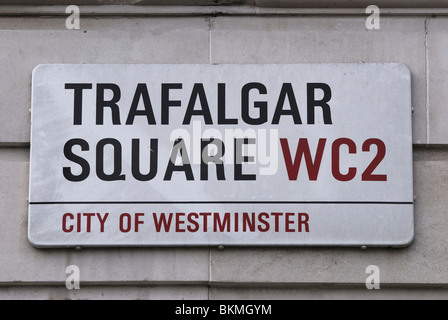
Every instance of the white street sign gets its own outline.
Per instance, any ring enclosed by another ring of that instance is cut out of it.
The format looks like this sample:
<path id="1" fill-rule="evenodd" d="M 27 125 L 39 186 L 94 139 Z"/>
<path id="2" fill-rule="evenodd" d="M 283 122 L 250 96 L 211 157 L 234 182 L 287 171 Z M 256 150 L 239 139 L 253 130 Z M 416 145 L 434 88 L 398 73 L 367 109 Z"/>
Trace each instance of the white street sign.
<path id="1" fill-rule="evenodd" d="M 29 218 L 29 240 L 37 247 L 85 246 L 250 245 L 407 246 L 413 239 L 413 197 L 410 71 L 404 64 L 280 64 L 258 65 L 62 65 L 38 65 L 33 72 Z"/>

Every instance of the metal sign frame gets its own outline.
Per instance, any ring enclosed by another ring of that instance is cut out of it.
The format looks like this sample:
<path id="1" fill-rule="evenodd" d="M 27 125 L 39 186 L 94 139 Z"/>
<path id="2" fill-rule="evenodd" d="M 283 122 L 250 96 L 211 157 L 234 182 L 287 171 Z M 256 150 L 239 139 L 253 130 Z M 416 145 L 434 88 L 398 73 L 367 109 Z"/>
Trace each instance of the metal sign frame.
<path id="1" fill-rule="evenodd" d="M 215 245 L 248 246 L 408 246 L 412 241 L 414 232 L 413 205 L 411 82 L 410 71 L 404 64 L 388 64 L 152 65 L 80 65 L 60 64 L 38 65 L 33 72 L 29 218 L 29 240 L 36 247 L 119 246 L 192 246 Z"/>

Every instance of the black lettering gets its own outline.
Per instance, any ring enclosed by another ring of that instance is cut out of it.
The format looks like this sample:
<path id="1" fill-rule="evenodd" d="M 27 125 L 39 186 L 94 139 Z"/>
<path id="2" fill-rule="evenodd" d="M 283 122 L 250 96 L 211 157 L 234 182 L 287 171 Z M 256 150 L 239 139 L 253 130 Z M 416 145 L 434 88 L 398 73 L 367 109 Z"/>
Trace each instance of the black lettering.
<path id="1" fill-rule="evenodd" d="M 151 103 L 148 91 L 146 84 L 141 83 L 137 85 L 135 93 L 126 122 L 126 125 L 132 125 L 134 121 L 135 116 L 146 116 L 148 124 L 156 124 L 156 123 Z M 144 110 L 137 110 L 138 105 L 141 97 L 143 100 Z"/>
<path id="2" fill-rule="evenodd" d="M 315 124 L 315 107 L 322 107 L 324 125 L 325 124 L 332 124 L 331 113 L 330 107 L 328 104 L 332 96 L 331 89 L 328 84 L 324 83 L 307 83 L 307 124 Z M 323 97 L 320 101 L 315 99 L 315 89 L 319 89 L 323 91 Z"/>
<path id="3" fill-rule="evenodd" d="M 125 180 L 125 175 L 121 174 L 122 170 L 122 148 L 120 143 L 118 140 L 111 138 L 106 138 L 99 141 L 96 148 L 96 171 L 97 175 L 101 180 L 108 181 Z M 104 147 L 107 145 L 112 145 L 114 154 L 113 166 L 114 168 L 112 174 L 106 174 L 104 171 Z"/>
<path id="4" fill-rule="evenodd" d="M 283 83 L 279 96 L 278 102 L 275 111 L 272 122 L 272 124 L 279 124 L 280 119 L 281 115 L 291 115 L 293 118 L 295 124 L 302 124 L 302 123 L 298 108 L 293 89 L 291 83 Z M 284 110 L 283 107 L 285 103 L 286 97 L 288 97 L 289 104 L 291 108 Z"/>
<path id="5" fill-rule="evenodd" d="M 180 107 L 181 105 L 181 101 L 179 100 L 170 100 L 169 97 L 169 91 L 172 89 L 182 89 L 182 84 L 180 83 L 162 83 L 161 88 L 161 121 L 162 125 L 168 125 L 169 123 L 169 108 L 172 107 Z"/>
<path id="6" fill-rule="evenodd" d="M 74 113 L 73 124 L 76 125 L 81 125 L 82 123 L 82 104 L 83 90 L 86 89 L 92 89 L 92 84 L 90 83 L 66 83 L 65 85 L 65 89 L 73 89 L 74 91 Z"/>
<path id="7" fill-rule="evenodd" d="M 171 180 L 172 174 L 175 171 L 184 171 L 187 180 L 194 180 L 192 169 L 190 163 L 186 150 L 185 142 L 181 139 L 177 139 L 174 143 L 169 161 L 168 162 L 167 168 L 165 173 L 164 180 Z M 182 165 L 175 166 L 176 158 L 178 153 L 180 153 L 182 160 Z"/>
<path id="8" fill-rule="evenodd" d="M 192 91 L 183 122 L 183 125 L 190 124 L 192 115 L 203 116 L 205 124 L 213 124 L 213 123 L 210 111 L 205 92 L 204 87 L 202 83 L 195 83 L 193 87 Z M 198 96 L 200 103 L 201 109 L 197 110 L 193 110 Z"/>
<path id="9" fill-rule="evenodd" d="M 90 171 L 90 167 L 88 161 L 83 158 L 79 156 L 74 154 L 72 150 L 73 146 L 78 145 L 81 147 L 81 151 L 89 151 L 89 144 L 85 140 L 81 139 L 71 139 L 65 143 L 64 148 L 64 154 L 67 159 L 81 166 L 81 172 L 78 176 L 73 174 L 70 167 L 63 167 L 63 174 L 66 179 L 73 182 L 77 182 L 85 180 L 89 175 Z"/>
<path id="10" fill-rule="evenodd" d="M 267 90 L 265 86 L 261 83 L 251 82 L 253 83 L 248 83 L 243 86 L 241 93 L 242 118 L 245 123 L 253 125 L 259 125 L 267 122 L 267 102 L 263 101 L 254 101 L 254 108 L 259 109 L 259 118 L 252 118 L 249 113 L 249 91 L 253 89 L 257 89 L 260 94 L 266 94 Z"/>
<path id="11" fill-rule="evenodd" d="M 104 121 L 104 107 L 110 107 L 112 114 L 112 123 L 115 125 L 120 125 L 120 118 L 119 107 L 117 104 L 121 97 L 121 92 L 119 86 L 115 84 L 111 83 L 106 83 L 102 84 L 97 84 L 97 88 L 96 111 L 96 125 L 103 125 Z M 113 94 L 112 99 L 108 101 L 104 101 L 104 94 L 105 90 L 111 90 Z"/>
<path id="12" fill-rule="evenodd" d="M 233 118 L 233 119 L 226 118 L 225 110 L 226 106 L 226 101 L 225 92 L 226 84 L 224 83 L 218 83 L 218 99 L 217 103 L 218 115 L 218 124 L 238 124 L 238 119 Z"/>
<path id="13" fill-rule="evenodd" d="M 209 139 L 201 139 L 201 150 L 202 158 L 201 156 L 200 175 L 200 180 L 208 180 L 208 163 L 212 162 L 216 164 L 216 171 L 218 180 L 225 180 L 224 168 L 223 161 L 221 158 L 224 154 L 225 150 L 224 142 L 222 140 L 214 138 Z M 213 143 L 217 148 L 216 154 L 209 156 L 208 151 L 208 146 Z"/>
<path id="14" fill-rule="evenodd" d="M 235 138 L 234 141 L 234 180 L 256 180 L 256 174 L 242 174 L 242 162 L 254 162 L 254 156 L 243 156 L 242 153 L 243 144 L 255 144 L 255 139 L 251 138 Z"/>
<path id="15" fill-rule="evenodd" d="M 142 174 L 140 171 L 140 146 L 139 139 L 132 139 L 132 162 L 131 166 L 132 174 L 134 178 L 140 181 L 147 181 L 151 180 L 155 177 L 157 172 L 158 158 L 158 139 L 150 139 L 150 162 L 149 166 L 150 166 L 148 174 Z"/>

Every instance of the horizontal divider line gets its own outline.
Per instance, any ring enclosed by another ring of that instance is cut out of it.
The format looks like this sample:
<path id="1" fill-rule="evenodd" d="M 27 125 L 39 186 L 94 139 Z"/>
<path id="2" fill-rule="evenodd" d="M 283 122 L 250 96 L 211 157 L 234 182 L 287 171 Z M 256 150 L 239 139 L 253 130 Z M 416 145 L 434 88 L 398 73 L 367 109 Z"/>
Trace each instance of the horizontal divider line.
<path id="1" fill-rule="evenodd" d="M 31 205 L 38 205 L 61 204 L 402 204 L 413 204 L 412 200 L 411 202 L 392 201 L 67 201 L 45 202 L 37 202 L 33 201 L 28 203 Z"/>

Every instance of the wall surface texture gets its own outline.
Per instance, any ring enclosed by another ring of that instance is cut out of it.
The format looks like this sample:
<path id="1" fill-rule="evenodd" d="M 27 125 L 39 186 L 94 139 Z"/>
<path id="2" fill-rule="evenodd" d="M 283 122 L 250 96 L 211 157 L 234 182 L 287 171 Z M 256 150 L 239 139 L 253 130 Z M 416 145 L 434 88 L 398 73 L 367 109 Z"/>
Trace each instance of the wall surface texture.
<path id="1" fill-rule="evenodd" d="M 65 1 L 0 1 L 0 294 L 0 299 L 283 299 L 327 299 L 448 298 L 448 157 L 448 58 L 448 1 L 403 1 L 377 1 L 381 11 L 380 30 L 367 30 L 366 25 L 365 1 L 341 1 L 339 6 L 326 5 L 326 1 L 239 1 L 237 6 L 230 1 Z M 415 213 L 415 241 L 407 248 L 306 248 L 244 247 L 219 249 L 215 247 L 189 248 L 86 248 L 79 251 L 72 249 L 35 249 L 27 240 L 31 77 L 33 68 L 41 63 L 184 63 L 188 64 L 251 63 L 337 63 L 378 62 L 398 62 L 407 64 L 412 75 Z M 65 7 L 70 4 L 78 4 L 81 11 L 80 30 L 67 30 Z M 65 287 L 66 275 L 65 270 L 67 265 L 78 265 L 81 275 L 81 290 L 69 290 Z M 381 290 L 367 290 L 365 283 L 367 265 L 380 267 Z"/>

